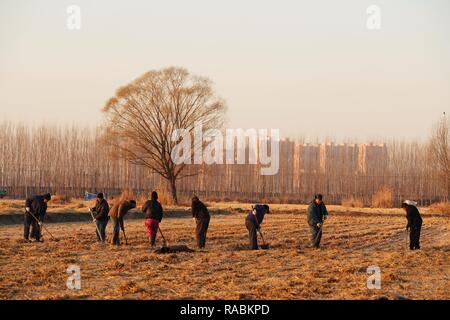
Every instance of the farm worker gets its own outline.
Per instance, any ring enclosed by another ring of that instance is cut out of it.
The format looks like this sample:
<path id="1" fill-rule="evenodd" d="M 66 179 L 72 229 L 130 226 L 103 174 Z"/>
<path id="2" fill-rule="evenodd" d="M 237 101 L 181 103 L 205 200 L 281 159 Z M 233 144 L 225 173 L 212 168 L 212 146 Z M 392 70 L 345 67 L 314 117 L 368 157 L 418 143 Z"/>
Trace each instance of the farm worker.
<path id="1" fill-rule="evenodd" d="M 312 201 L 307 210 L 307 220 L 310 227 L 311 237 L 312 246 L 315 248 L 319 248 L 322 235 L 322 226 L 328 215 L 326 207 L 323 201 L 323 196 L 320 194 L 316 194 L 313 201 Z"/>
<path id="2" fill-rule="evenodd" d="M 96 200 L 96 204 L 94 208 L 92 208 L 93 213 L 96 225 L 97 225 L 96 232 L 97 240 L 100 241 L 105 242 L 106 236 L 106 229 L 108 222 L 109 218 L 108 214 L 110 209 L 109 205 L 106 199 L 104 199 L 104 193 L 98 193 Z M 100 235 L 99 233 L 100 230 Z"/>
<path id="3" fill-rule="evenodd" d="M 196 235 L 197 245 L 199 249 L 205 248 L 207 231 L 209 226 L 210 220 L 210 215 L 208 210 L 204 203 L 200 201 L 198 197 L 194 196 L 191 203 L 192 216 L 196 223 Z"/>
<path id="4" fill-rule="evenodd" d="M 418 210 L 416 202 L 410 200 L 406 200 L 402 203 L 402 207 L 405 211 L 407 220 L 406 230 L 410 232 L 410 250 L 415 250 L 420 249 L 420 236 L 422 224 L 422 218 Z"/>
<path id="5" fill-rule="evenodd" d="M 123 217 L 127 214 L 129 210 L 136 208 L 136 200 L 123 200 L 113 206 L 109 213 L 109 215 L 114 223 L 113 234 L 112 245 L 120 245 L 119 235 L 121 229 L 125 233 Z"/>
<path id="6" fill-rule="evenodd" d="M 30 242 L 29 238 L 30 236 L 30 225 L 31 227 L 31 238 L 34 238 L 36 242 L 41 242 L 41 226 L 45 216 L 47 209 L 47 204 L 51 199 L 51 195 L 48 193 L 44 195 L 39 195 L 26 199 L 25 207 L 24 224 L 24 242 Z"/>
<path id="7" fill-rule="evenodd" d="M 257 237 L 257 233 L 260 229 L 260 225 L 262 224 L 265 214 L 270 212 L 269 206 L 266 204 L 262 205 L 257 203 L 253 208 L 252 212 L 247 215 L 246 220 L 246 227 L 249 233 L 249 242 L 251 250 L 258 250 Z"/>
<path id="8" fill-rule="evenodd" d="M 147 234 L 149 238 L 150 244 L 152 247 L 155 245 L 157 233 L 159 228 L 159 224 L 160 224 L 163 217 L 163 209 L 161 205 L 158 201 L 158 195 L 156 191 L 153 191 L 151 195 L 151 200 L 149 200 L 144 204 L 142 208 L 142 212 L 146 214 L 145 223 Z"/>

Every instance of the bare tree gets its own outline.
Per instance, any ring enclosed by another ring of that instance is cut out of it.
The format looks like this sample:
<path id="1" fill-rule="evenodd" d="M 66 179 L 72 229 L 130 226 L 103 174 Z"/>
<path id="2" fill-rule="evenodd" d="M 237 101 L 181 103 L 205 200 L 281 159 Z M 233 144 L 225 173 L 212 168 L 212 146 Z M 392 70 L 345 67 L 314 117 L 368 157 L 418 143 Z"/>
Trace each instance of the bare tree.
<path id="1" fill-rule="evenodd" d="M 450 199 L 449 198 L 450 192 L 450 143 L 449 126 L 449 122 L 448 118 L 444 113 L 443 117 L 433 125 L 432 134 L 430 140 L 430 150 L 431 156 L 441 179 L 444 188 L 446 192 L 446 200 Z"/>
<path id="2" fill-rule="evenodd" d="M 193 133 L 195 123 L 202 123 L 204 130 L 222 127 L 226 107 L 224 101 L 217 97 L 213 90 L 210 79 L 190 74 L 186 69 L 173 67 L 156 71 L 147 72 L 131 83 L 118 89 L 115 96 L 109 100 L 103 110 L 107 114 L 106 127 L 106 140 L 118 150 L 117 155 L 132 163 L 144 166 L 155 171 L 168 181 L 174 203 L 178 202 L 176 184 L 177 180 L 193 173 L 185 173 L 185 164 L 175 164 L 171 156 L 172 150 L 179 141 L 172 141 L 173 130 L 187 130 L 189 134 Z"/>

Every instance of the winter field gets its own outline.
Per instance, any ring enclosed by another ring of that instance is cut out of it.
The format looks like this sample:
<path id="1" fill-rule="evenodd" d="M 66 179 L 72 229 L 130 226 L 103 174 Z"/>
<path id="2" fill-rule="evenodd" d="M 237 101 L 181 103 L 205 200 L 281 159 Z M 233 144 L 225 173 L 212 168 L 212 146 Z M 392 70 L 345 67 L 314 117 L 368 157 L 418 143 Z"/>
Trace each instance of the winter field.
<path id="1" fill-rule="evenodd" d="M 50 222 L 45 225 L 59 241 L 53 241 L 44 230 L 45 243 L 22 243 L 21 201 L 0 200 L 0 299 L 378 299 L 382 298 L 397 299 L 450 299 L 450 216 L 421 209 L 424 221 L 421 240 L 422 250 L 411 252 L 405 248 L 405 217 L 401 209 L 362 209 L 328 206 L 330 217 L 324 226 L 323 247 L 318 250 L 309 248 L 309 230 L 306 222 L 305 205 L 273 205 L 262 226 L 265 239 L 271 245 L 269 250 L 247 251 L 247 231 L 244 225 L 244 218 L 251 204 L 225 203 L 209 203 L 212 215 L 206 249 L 191 253 L 157 254 L 150 250 L 146 237 L 143 216 L 139 213 L 130 213 L 125 222 L 129 245 L 116 248 L 108 244 L 95 243 L 94 227 L 83 203 L 50 207 L 48 215 Z M 184 244 L 195 250 L 194 225 L 187 207 L 168 207 L 161 227 L 170 245 Z M 69 265 L 79 265 L 81 272 L 81 290 L 69 290 L 66 285 L 68 275 L 66 271 Z M 381 273 L 381 289 L 368 289 L 367 280 L 371 275 L 366 270 L 371 266 L 379 266 Z M 109 238 L 113 229 L 110 222 L 107 232 Z"/>

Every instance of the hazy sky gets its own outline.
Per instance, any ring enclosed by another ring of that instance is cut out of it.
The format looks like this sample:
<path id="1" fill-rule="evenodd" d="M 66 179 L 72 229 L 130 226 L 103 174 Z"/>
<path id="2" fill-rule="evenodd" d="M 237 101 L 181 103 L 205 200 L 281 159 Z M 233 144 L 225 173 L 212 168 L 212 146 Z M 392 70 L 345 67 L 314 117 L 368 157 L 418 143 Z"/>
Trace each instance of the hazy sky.
<path id="1" fill-rule="evenodd" d="M 196 0 L 127 1 L 95 0 L 78 1 L 50 0 L 0 0 L 0 117 L 9 120 L 20 120 L 36 124 L 62 122 L 93 125 L 102 119 L 101 108 L 119 86 L 126 84 L 146 71 L 171 66 L 182 66 L 197 74 L 209 77 L 215 83 L 216 92 L 228 102 L 228 127 L 280 128 L 283 136 L 330 136 L 363 140 L 378 138 L 423 138 L 428 136 L 431 125 L 444 111 L 450 112 L 450 0 L 340 0 L 278 1 Z M 381 30 L 370 30 L 366 28 L 367 7 L 374 4 L 381 8 Z M 66 25 L 68 6 L 73 4 L 81 7 L 81 30 L 70 31 Z"/>

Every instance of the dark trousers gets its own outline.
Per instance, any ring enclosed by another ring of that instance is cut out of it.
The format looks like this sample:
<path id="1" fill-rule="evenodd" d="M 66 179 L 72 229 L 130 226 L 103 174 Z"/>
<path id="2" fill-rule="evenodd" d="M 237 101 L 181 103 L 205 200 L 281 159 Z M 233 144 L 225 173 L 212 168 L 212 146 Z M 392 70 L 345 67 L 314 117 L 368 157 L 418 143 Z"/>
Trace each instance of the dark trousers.
<path id="1" fill-rule="evenodd" d="M 120 245 L 120 228 L 119 219 L 115 217 L 112 217 L 113 225 L 113 235 L 112 244 L 115 245 Z"/>
<path id="2" fill-rule="evenodd" d="M 316 226 L 310 226 L 311 238 L 312 247 L 319 248 L 322 235 L 322 228 L 320 228 Z"/>
<path id="3" fill-rule="evenodd" d="M 249 219 L 246 219 L 246 227 L 249 233 L 249 241 L 250 249 L 253 250 L 258 250 L 257 235 L 257 226 L 256 222 Z"/>
<path id="4" fill-rule="evenodd" d="M 419 223 L 411 227 L 410 228 L 410 249 L 413 250 L 420 249 L 420 236 L 422 224 L 422 222 Z"/>
<path id="5" fill-rule="evenodd" d="M 206 243 L 206 238 L 208 227 L 209 227 L 210 217 L 206 217 L 204 218 L 196 219 L 196 234 L 197 244 L 199 248 L 204 248 Z"/>
<path id="6" fill-rule="evenodd" d="M 40 227 L 37 221 L 33 218 L 31 214 L 25 212 L 24 217 L 24 239 L 29 240 L 29 237 L 33 238 L 39 241 L 41 236 L 41 232 Z M 31 235 L 30 232 L 30 226 L 31 228 Z"/>
<path id="7" fill-rule="evenodd" d="M 97 240 L 99 241 L 103 241 L 103 243 L 106 239 L 106 228 L 108 223 L 108 219 L 103 219 L 105 220 L 97 220 L 96 223 L 97 226 L 96 231 Z M 100 231 L 100 235 L 98 231 L 98 229 Z"/>

